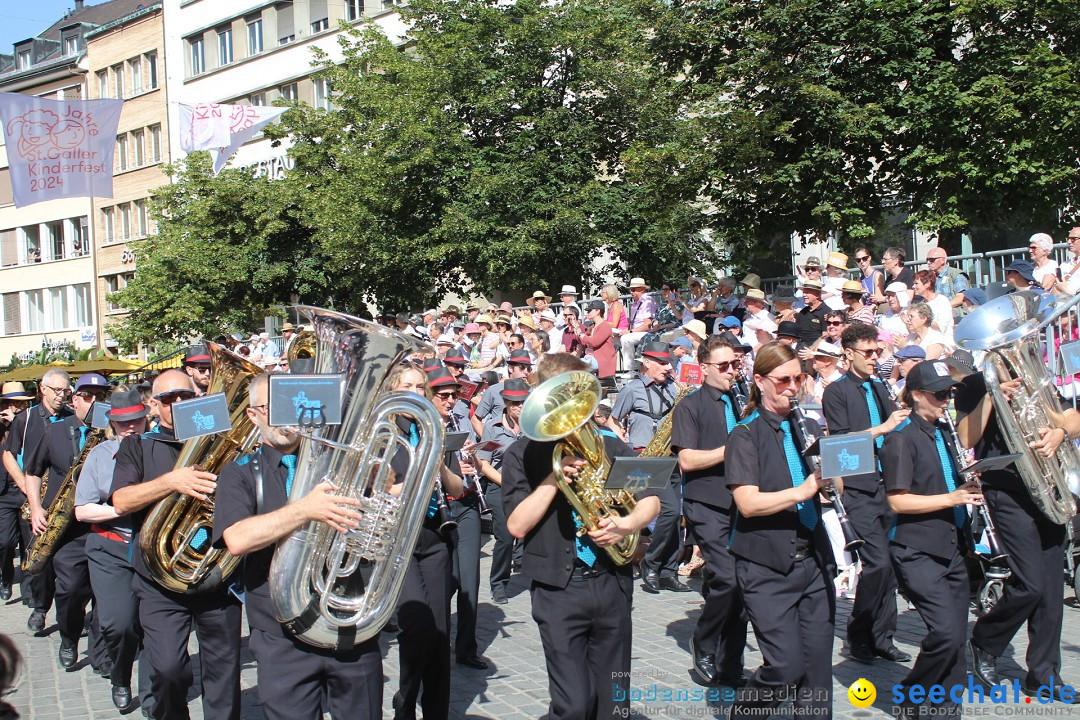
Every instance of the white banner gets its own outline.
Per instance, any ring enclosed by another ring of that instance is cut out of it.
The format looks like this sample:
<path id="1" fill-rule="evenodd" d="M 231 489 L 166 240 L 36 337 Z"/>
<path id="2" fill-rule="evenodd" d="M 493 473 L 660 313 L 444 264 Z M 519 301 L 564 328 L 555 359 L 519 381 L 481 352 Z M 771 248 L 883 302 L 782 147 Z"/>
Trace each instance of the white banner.
<path id="1" fill-rule="evenodd" d="M 118 124 L 124 100 L 108 100 L 56 101 L 23 94 L 0 93 L 0 118 L 6 143 L 15 205 L 20 208 L 34 203 L 65 197 L 112 197 L 113 159 Z"/>
<path id="2" fill-rule="evenodd" d="M 226 164 L 239 147 L 253 138 L 266 126 L 278 118 L 287 108 L 280 107 L 227 105 L 222 107 L 231 109 L 229 114 L 231 139 L 224 147 L 209 150 L 215 162 L 213 168 L 215 173 L 219 172 Z"/>
<path id="3" fill-rule="evenodd" d="M 229 144 L 231 135 L 229 114 L 234 106 L 208 103 L 201 103 L 196 105 L 180 104 L 180 144 L 183 151 L 188 152 L 220 148 Z"/>

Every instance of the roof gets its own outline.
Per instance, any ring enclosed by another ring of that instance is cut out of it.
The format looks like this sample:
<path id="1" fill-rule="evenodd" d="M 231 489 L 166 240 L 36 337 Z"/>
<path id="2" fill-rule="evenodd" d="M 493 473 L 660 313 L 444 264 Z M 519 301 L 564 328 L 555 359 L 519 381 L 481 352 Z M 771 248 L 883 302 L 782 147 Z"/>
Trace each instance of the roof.
<path id="1" fill-rule="evenodd" d="M 143 7 L 155 4 L 152 0 L 109 0 L 100 4 L 84 6 L 82 10 L 74 10 L 64 17 L 60 19 L 41 33 L 37 37 L 59 41 L 61 37 L 61 29 L 79 23 L 95 26 L 102 25 L 128 15 Z"/>

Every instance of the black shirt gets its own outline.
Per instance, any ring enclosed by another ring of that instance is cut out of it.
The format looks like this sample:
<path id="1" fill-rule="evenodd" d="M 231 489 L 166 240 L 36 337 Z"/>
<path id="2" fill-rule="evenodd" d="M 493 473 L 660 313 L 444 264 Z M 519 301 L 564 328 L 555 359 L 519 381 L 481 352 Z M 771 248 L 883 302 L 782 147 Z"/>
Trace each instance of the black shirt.
<path id="1" fill-rule="evenodd" d="M 43 438 L 52 417 L 47 411 L 44 406 L 39 403 L 28 408 L 15 416 L 5 438 L 3 449 L 9 451 L 19 462 L 20 468 L 25 468 L 27 461 Z M 56 417 L 63 418 L 72 415 L 71 411 L 63 407 Z"/>
<path id="2" fill-rule="evenodd" d="M 109 503 L 115 505 L 113 496 L 119 489 L 147 481 L 154 480 L 173 470 L 177 459 L 183 447 L 183 443 L 176 440 L 171 429 L 159 427 L 157 431 L 123 438 L 117 453 Z M 153 580 L 139 550 L 139 543 L 142 523 L 151 507 L 130 514 L 134 534 L 133 539 L 132 565 L 136 572 L 149 580 Z"/>
<path id="3" fill-rule="evenodd" d="M 913 287 L 914 276 L 914 272 L 911 267 L 905 266 L 895 278 L 887 279 L 886 286 L 893 282 L 900 282 L 907 286 L 909 289 Z"/>
<path id="4" fill-rule="evenodd" d="M 741 421 L 729 435 L 725 460 L 728 485 L 732 488 L 742 485 L 757 486 L 761 492 L 774 492 L 786 490 L 805 479 L 811 470 L 804 464 L 802 477 L 792 479 L 784 449 L 784 434 L 781 428 L 782 417 L 759 406 L 746 420 Z M 829 567 L 835 563 L 831 558 L 831 546 L 820 516 L 819 499 L 816 494 L 812 501 L 820 520 L 812 533 L 799 520 L 797 505 L 767 516 L 745 517 L 736 511 L 734 527 L 729 545 L 733 554 L 783 573 L 789 572 L 793 566 L 796 548 L 811 543 L 822 567 Z M 815 421 L 807 418 L 807 430 L 818 436 L 821 430 Z"/>
<path id="5" fill-rule="evenodd" d="M 872 425 L 863 382 L 854 373 L 848 373 L 825 388 L 822 401 L 823 411 L 830 435 L 836 435 L 869 430 Z M 880 421 L 884 422 L 896 408 L 882 382 L 876 378 L 870 378 L 871 387 L 880 415 Z M 870 492 L 875 492 L 880 479 L 876 468 L 873 472 L 843 478 L 845 487 L 851 487 Z"/>
<path id="6" fill-rule="evenodd" d="M 808 304 L 800 310 L 797 317 L 797 321 L 800 332 L 800 342 L 807 344 L 811 344 L 821 338 L 825 331 L 824 318 L 830 310 L 826 303 L 822 303 L 813 311 Z"/>
<path id="7" fill-rule="evenodd" d="M 966 377 L 956 389 L 955 396 L 955 405 L 957 413 L 957 422 L 971 414 L 987 392 L 984 375 L 980 372 Z M 991 409 L 984 432 L 974 448 L 976 459 L 980 460 L 1011 454 L 997 420 L 997 412 L 991 404 Z M 1016 467 L 1014 463 L 1002 469 L 984 472 L 981 476 L 981 480 L 988 485 L 1000 489 L 1016 492 L 1026 493 L 1026 488 Z"/>
<path id="8" fill-rule="evenodd" d="M 726 406 L 721 397 L 726 394 L 708 385 L 703 385 L 700 390 L 689 395 L 674 408 L 672 418 L 671 445 L 676 455 L 680 449 L 711 450 L 726 445 L 729 431 Z M 684 486 L 683 493 L 684 498 L 726 509 L 732 506 L 731 492 L 725 480 L 725 462 L 710 467 L 683 473 Z M 731 406 L 734 414 L 734 402 L 727 393 Z"/>
<path id="9" fill-rule="evenodd" d="M 929 496 L 949 493 L 935 439 L 939 426 L 927 422 L 913 411 L 908 419 L 897 429 L 887 435 L 880 453 L 886 491 L 902 490 L 919 495 Z M 889 537 L 892 542 L 919 550 L 943 559 L 950 559 L 965 546 L 955 522 L 954 509 L 950 507 L 935 512 L 915 514 L 895 514 L 895 526 Z M 952 458 L 956 453 L 946 428 L 941 428 L 947 451 Z M 962 481 L 956 477 L 957 486 Z"/>
<path id="10" fill-rule="evenodd" d="M 41 499 L 41 506 L 47 509 L 56 497 L 71 468 L 73 462 L 81 449 L 83 434 L 89 435 L 90 428 L 72 414 L 62 418 L 56 418 L 58 422 L 49 422 L 42 439 L 37 445 L 33 453 L 25 462 L 25 474 L 40 477 L 48 470 L 49 478 L 45 494 Z M 89 530 L 88 525 L 75 521 L 74 516 L 64 537 L 68 539 L 84 535 Z"/>
<path id="11" fill-rule="evenodd" d="M 576 529 L 571 505 L 560 491 L 549 506 L 543 517 L 524 539 L 523 572 L 535 582 L 564 589 L 570 581 L 576 557 Z M 538 442 L 522 436 L 508 448 L 503 456 L 502 475 L 502 498 L 507 518 L 552 472 L 552 455 L 557 442 Z M 597 548 L 597 567 L 606 567 L 618 574 L 620 586 L 628 598 L 632 593 L 632 564 L 615 567 L 611 564 L 605 551 Z M 631 457 L 636 454 L 624 443 L 616 438 L 603 436 L 605 449 L 609 457 Z M 647 490 L 635 496 L 639 501 L 645 497 L 656 495 L 655 491 Z"/>

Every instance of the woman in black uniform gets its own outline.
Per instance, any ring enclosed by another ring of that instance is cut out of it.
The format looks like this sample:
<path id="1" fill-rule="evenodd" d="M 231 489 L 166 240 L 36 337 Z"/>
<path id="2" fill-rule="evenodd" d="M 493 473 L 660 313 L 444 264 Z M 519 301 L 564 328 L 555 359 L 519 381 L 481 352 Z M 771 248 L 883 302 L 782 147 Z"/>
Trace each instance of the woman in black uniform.
<path id="1" fill-rule="evenodd" d="M 729 548 L 736 557 L 736 577 L 764 662 L 737 697 L 730 718 L 762 717 L 762 709 L 779 705 L 791 685 L 796 685 L 795 716 L 832 718 L 832 660 L 835 608 L 831 546 L 821 519 L 818 493 L 827 483 L 803 461 L 792 420 L 790 403 L 804 380 L 796 351 L 786 344 L 772 342 L 760 347 L 753 368 L 755 385 L 752 389 L 745 419 L 729 434 L 725 459 L 727 475 L 737 510 Z M 820 434 L 816 424 L 807 420 L 809 433 Z"/>
<path id="2" fill-rule="evenodd" d="M 928 713 L 932 705 L 911 702 L 909 692 L 915 684 L 928 691 L 933 685 L 943 685 L 946 694 L 942 702 L 934 704 L 935 714 L 960 714 L 961 705 L 949 696 L 952 686 L 966 686 L 965 648 L 969 589 L 968 577 L 963 557 L 969 545 L 970 527 L 965 505 L 982 503 L 982 494 L 976 481 L 962 483 L 956 465 L 957 452 L 941 421 L 956 383 L 944 361 L 927 361 L 915 365 L 909 373 L 903 395 L 903 404 L 913 409 L 907 421 L 885 438 L 880 457 L 890 507 L 897 516 L 889 540 L 896 576 L 927 627 L 918 657 L 902 683 L 905 697 L 900 707 L 905 718 Z"/>
<path id="3" fill-rule="evenodd" d="M 418 695 L 425 718 L 446 718 L 449 714 L 450 688 L 450 603 L 452 566 L 450 540 L 439 533 L 440 520 L 434 495 L 409 564 L 398 603 L 400 687 L 393 699 L 394 716 L 396 720 L 415 720 Z M 414 392 L 432 398 L 429 377 L 416 365 L 405 364 L 391 372 L 385 385 L 388 389 Z M 448 493 L 462 493 L 461 477 L 444 466 L 440 470 L 442 484 Z M 446 393 L 459 386 L 445 369 L 436 370 Z M 391 462 L 399 476 L 405 472 L 406 453 L 400 451 Z"/>

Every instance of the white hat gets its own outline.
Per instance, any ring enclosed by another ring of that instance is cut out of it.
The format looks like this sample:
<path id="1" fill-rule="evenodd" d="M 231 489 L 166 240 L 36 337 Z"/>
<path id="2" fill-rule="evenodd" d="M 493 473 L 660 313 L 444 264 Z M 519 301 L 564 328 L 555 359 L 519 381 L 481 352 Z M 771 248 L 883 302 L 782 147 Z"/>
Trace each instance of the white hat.
<path id="1" fill-rule="evenodd" d="M 628 284 L 628 288 L 642 287 L 649 290 L 649 285 L 645 282 L 643 278 L 639 277 L 633 277 Z"/>
<path id="2" fill-rule="evenodd" d="M 832 343 L 822 341 L 813 352 L 815 356 L 819 355 L 839 359 L 842 355 L 841 348 Z"/>
<path id="3" fill-rule="evenodd" d="M 764 318 L 750 317 L 743 324 L 744 330 L 763 330 L 774 336 L 778 329 L 778 325 L 772 320 L 768 318 Z"/>
<path id="4" fill-rule="evenodd" d="M 885 288 L 885 293 L 906 293 L 909 289 L 907 285 L 902 282 L 895 281 L 888 284 Z"/>
<path id="5" fill-rule="evenodd" d="M 684 332 L 688 332 L 693 333 L 703 340 L 709 336 L 706 324 L 703 321 L 695 319 L 685 324 L 683 327 Z"/>
<path id="6" fill-rule="evenodd" d="M 546 309 L 540 313 L 539 318 L 541 320 L 547 320 L 553 323 L 557 322 L 557 318 L 554 312 L 550 309 Z"/>
<path id="7" fill-rule="evenodd" d="M 572 295 L 576 296 L 578 293 L 575 286 L 571 285 L 563 285 L 559 293 L 561 295 Z"/>
<path id="8" fill-rule="evenodd" d="M 267 332 L 263 332 L 259 334 L 260 339 L 269 339 L 269 333 Z"/>
<path id="9" fill-rule="evenodd" d="M 456 343 L 454 339 L 448 334 L 444 334 L 439 337 L 436 344 L 439 345 L 445 345 L 454 346 Z"/>

